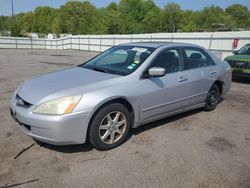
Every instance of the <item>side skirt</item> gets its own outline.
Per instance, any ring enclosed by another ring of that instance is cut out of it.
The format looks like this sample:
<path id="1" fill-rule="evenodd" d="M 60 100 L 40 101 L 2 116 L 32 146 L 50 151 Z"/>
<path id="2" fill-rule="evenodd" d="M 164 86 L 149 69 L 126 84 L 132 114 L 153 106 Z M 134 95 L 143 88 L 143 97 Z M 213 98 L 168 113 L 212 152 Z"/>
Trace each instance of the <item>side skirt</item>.
<path id="1" fill-rule="evenodd" d="M 195 109 L 201 108 L 205 106 L 205 105 L 204 101 L 203 103 L 201 103 L 191 106 L 177 110 L 176 111 L 170 112 L 166 114 L 161 115 L 147 119 L 140 123 L 134 125 L 133 128 L 135 128 L 148 123 L 162 119 L 168 117 L 178 114 L 189 111 Z"/>

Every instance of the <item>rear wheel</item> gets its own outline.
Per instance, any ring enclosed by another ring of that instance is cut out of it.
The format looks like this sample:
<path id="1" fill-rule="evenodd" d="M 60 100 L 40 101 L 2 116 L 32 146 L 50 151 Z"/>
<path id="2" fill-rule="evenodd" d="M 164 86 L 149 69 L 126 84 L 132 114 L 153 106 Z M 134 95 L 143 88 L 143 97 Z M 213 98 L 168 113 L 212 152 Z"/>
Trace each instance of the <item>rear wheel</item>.
<path id="1" fill-rule="evenodd" d="M 93 120 L 90 126 L 89 137 L 89 139 L 92 145 L 97 149 L 102 150 L 106 150 L 111 149 L 118 146 L 123 143 L 126 139 L 131 125 L 131 121 L 130 114 L 126 107 L 121 104 L 117 103 L 115 103 L 104 107 L 100 110 L 98 111 Z"/>
<path id="2" fill-rule="evenodd" d="M 215 109 L 219 101 L 220 96 L 220 92 L 219 88 L 215 83 L 210 89 L 207 95 L 206 103 L 204 109 L 206 111 L 211 111 Z"/>

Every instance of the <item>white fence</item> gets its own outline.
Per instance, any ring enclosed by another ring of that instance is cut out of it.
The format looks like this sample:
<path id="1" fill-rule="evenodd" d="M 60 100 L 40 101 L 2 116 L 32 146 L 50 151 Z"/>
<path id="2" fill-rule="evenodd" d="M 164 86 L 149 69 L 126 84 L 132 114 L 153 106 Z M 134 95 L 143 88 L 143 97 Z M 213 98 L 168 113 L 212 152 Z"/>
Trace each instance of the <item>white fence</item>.
<path id="1" fill-rule="evenodd" d="M 180 42 L 196 44 L 200 45 L 207 48 L 212 51 L 216 52 L 222 58 L 232 53 L 232 51 L 237 50 L 247 43 L 250 43 L 250 31 L 243 31 L 239 32 L 226 32 L 204 33 L 168 33 L 146 34 L 122 35 L 85 35 L 73 36 L 65 38 L 55 39 L 38 39 L 15 37 L 0 37 L 0 48 L 32 49 L 71 49 L 76 50 L 99 51 L 103 51 L 115 45 L 131 42 L 161 41 L 170 42 Z M 233 47 L 233 41 L 238 38 L 238 47 L 236 48 Z"/>

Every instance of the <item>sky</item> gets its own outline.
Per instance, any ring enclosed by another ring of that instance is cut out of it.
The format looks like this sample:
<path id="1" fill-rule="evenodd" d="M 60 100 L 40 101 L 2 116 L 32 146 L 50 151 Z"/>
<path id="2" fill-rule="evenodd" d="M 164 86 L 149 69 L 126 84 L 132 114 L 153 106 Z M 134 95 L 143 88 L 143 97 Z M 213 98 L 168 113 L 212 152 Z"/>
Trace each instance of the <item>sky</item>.
<path id="1" fill-rule="evenodd" d="M 173 2 L 178 4 L 185 10 L 189 9 L 192 10 L 200 10 L 205 7 L 207 6 L 216 5 L 225 8 L 231 5 L 232 4 L 238 3 L 248 7 L 249 10 L 250 8 L 250 0 L 155 0 L 155 2 L 158 6 L 163 7 L 168 3 Z M 59 7 L 67 2 L 67 0 L 13 0 L 14 4 L 14 11 L 15 15 L 16 13 L 32 11 L 38 6 L 48 6 L 56 8 L 60 8 Z M 6 16 L 11 15 L 11 0 L 0 0 L 0 15 L 4 15 Z M 112 2 L 119 2 L 119 0 L 88 0 L 97 7 L 104 7 Z"/>

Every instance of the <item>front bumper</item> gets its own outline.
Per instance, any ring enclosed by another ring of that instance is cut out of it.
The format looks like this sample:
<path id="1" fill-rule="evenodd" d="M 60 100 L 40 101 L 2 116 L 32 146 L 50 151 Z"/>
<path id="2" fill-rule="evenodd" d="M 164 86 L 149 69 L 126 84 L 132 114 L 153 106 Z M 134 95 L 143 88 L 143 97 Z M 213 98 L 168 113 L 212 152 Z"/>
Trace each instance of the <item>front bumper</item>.
<path id="1" fill-rule="evenodd" d="M 25 108 L 15 105 L 16 101 L 15 102 L 15 97 L 12 97 L 10 105 L 10 109 L 12 117 L 14 118 L 22 132 L 40 141 L 45 142 L 50 144 L 59 145 L 80 144 L 85 143 L 87 134 L 87 130 L 91 111 L 78 112 L 65 115 L 48 115 L 36 114 L 32 112 L 34 108 Z"/>
<path id="2" fill-rule="evenodd" d="M 232 75 L 233 77 L 237 77 L 250 78 L 250 71 L 246 72 L 248 71 L 242 72 L 244 71 L 237 71 L 233 70 Z"/>

